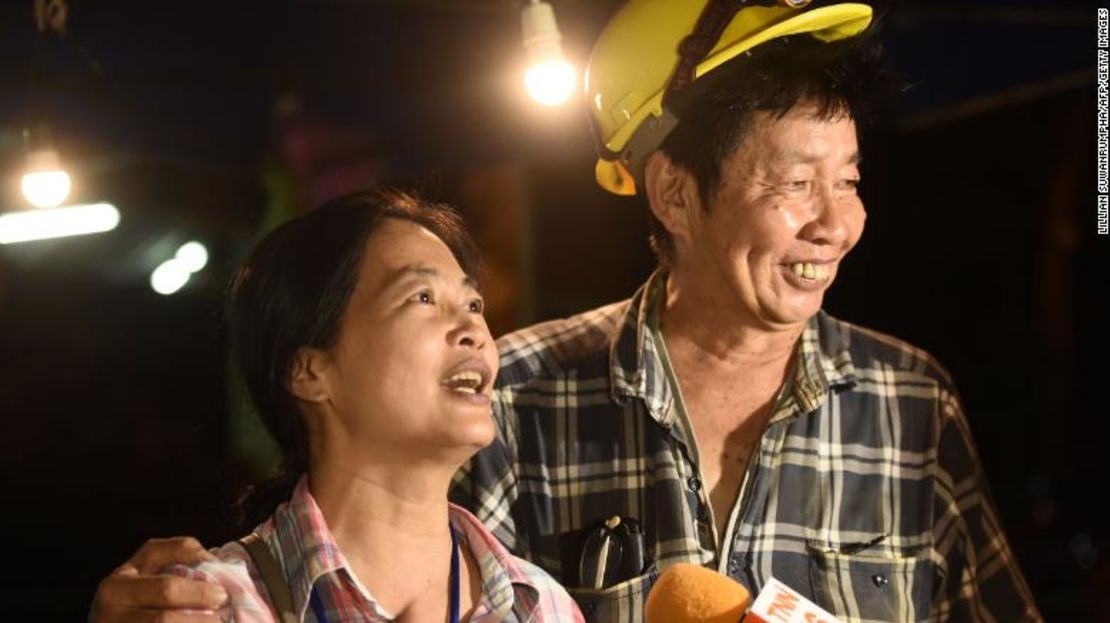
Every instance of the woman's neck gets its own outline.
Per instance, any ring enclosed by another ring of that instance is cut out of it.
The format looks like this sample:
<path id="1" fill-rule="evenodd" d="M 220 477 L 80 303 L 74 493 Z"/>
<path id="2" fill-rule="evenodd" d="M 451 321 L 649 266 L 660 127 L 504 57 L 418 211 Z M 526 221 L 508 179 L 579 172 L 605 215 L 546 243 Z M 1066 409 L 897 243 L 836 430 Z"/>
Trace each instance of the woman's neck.
<path id="1" fill-rule="evenodd" d="M 440 620 L 446 610 L 452 548 L 449 526 L 447 493 L 455 467 L 412 464 L 401 466 L 377 465 L 344 460 L 344 452 L 313 454 L 325 458 L 314 462 L 309 472 L 309 487 L 340 549 L 352 567 L 353 573 L 373 594 L 376 601 L 390 613 L 404 620 Z"/>

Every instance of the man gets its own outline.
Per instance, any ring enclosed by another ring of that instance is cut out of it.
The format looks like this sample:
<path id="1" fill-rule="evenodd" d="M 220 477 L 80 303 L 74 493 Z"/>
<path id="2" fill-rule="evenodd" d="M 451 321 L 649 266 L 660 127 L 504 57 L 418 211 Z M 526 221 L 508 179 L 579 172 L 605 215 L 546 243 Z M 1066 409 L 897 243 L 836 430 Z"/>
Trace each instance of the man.
<path id="1" fill-rule="evenodd" d="M 474 511 L 510 549 L 560 578 L 592 621 L 641 621 L 643 600 L 660 571 L 679 561 L 711 566 L 757 592 L 772 575 L 846 621 L 1035 621 L 1041 619 L 1009 548 L 990 499 L 953 381 L 928 354 L 891 337 L 841 322 L 821 311 L 823 295 L 863 231 L 866 214 L 860 199 L 856 121 L 866 115 L 866 97 L 879 85 L 876 56 L 863 38 L 872 10 L 856 3 L 801 9 L 718 1 L 631 0 L 611 19 L 591 58 L 587 89 L 600 150 L 597 181 L 617 194 L 642 194 L 648 201 L 660 268 L 630 300 L 505 336 L 493 411 L 500 436 L 458 476 L 454 498 Z M 197 585 L 161 584 L 143 576 L 169 560 L 200 556 L 193 540 L 145 545 L 97 594 L 104 620 L 122 620 L 131 605 L 204 604 Z M 189 596 L 150 597 L 151 585 Z"/>

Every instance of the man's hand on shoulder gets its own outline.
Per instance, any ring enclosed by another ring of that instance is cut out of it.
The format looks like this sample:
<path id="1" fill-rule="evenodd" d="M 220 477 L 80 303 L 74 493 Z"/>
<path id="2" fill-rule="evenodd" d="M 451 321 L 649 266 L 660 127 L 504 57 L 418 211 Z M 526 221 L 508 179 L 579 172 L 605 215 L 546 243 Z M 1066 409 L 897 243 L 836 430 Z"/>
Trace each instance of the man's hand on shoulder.
<path id="1" fill-rule="evenodd" d="M 148 540 L 133 556 L 99 584 L 90 621 L 94 623 L 130 623 L 134 622 L 181 623 L 219 622 L 215 611 L 227 602 L 227 593 L 223 587 L 215 583 L 193 580 L 181 577 L 157 575 L 160 570 L 171 564 L 189 565 L 217 559 L 206 551 L 200 542 L 190 536 L 173 538 Z"/>

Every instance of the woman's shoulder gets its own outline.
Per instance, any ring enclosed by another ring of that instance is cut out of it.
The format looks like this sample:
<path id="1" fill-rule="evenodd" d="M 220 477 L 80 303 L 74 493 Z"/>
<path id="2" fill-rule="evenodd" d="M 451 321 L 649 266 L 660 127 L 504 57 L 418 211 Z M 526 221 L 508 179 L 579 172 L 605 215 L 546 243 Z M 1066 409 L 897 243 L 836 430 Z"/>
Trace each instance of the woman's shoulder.
<path id="1" fill-rule="evenodd" d="M 233 541 L 208 551 L 216 558 L 189 565 L 171 565 L 162 569 L 161 574 L 215 583 L 224 588 L 228 595 L 227 607 L 217 613 L 239 623 L 250 622 L 271 622 L 275 621 L 271 608 L 260 578 L 246 549 L 237 541 Z"/>

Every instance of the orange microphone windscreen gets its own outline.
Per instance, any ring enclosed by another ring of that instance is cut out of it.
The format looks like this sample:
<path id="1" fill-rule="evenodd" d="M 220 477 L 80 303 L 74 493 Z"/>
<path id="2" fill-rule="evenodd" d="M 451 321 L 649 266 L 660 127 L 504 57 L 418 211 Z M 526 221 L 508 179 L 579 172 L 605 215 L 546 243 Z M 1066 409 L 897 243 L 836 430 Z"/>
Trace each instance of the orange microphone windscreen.
<path id="1" fill-rule="evenodd" d="M 645 607 L 645 623 L 738 623 L 751 601 L 751 594 L 746 588 L 730 578 L 721 574 L 694 564 L 681 563 L 668 568 L 659 578 L 650 591 Z"/>

